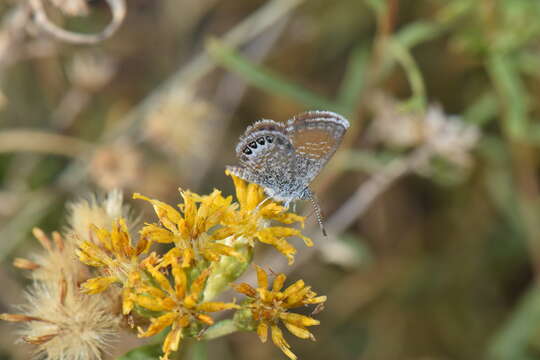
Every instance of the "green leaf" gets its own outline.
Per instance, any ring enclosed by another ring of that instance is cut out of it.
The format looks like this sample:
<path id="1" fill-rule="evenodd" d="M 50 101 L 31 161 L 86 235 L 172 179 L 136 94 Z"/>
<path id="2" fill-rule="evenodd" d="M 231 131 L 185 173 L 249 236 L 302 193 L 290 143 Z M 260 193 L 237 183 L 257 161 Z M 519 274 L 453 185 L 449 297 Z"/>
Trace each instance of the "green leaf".
<path id="1" fill-rule="evenodd" d="M 409 49 L 419 44 L 433 39 L 443 34 L 445 28 L 439 24 L 432 22 L 422 21 L 418 21 L 405 27 L 397 33 L 393 38 L 393 40 L 398 42 L 404 47 Z"/>
<path id="2" fill-rule="evenodd" d="M 488 91 L 477 99 L 477 100 L 466 109 L 464 113 L 464 118 L 467 123 L 472 123 L 481 126 L 487 124 L 491 120 L 495 118 L 498 114 L 499 106 L 497 97 L 495 93 L 491 91 Z"/>
<path id="3" fill-rule="evenodd" d="M 128 352 L 120 357 L 116 360 L 145 360 L 158 359 L 162 355 L 161 344 L 157 344 L 143 345 Z"/>
<path id="4" fill-rule="evenodd" d="M 540 329 L 540 287 L 534 285 L 522 298 L 516 309 L 509 319 L 507 323 L 496 335 L 489 349 L 490 359 L 499 360 L 505 360 L 509 359 L 516 360 L 531 360 L 539 358 L 530 352 L 531 341 Z"/>
<path id="5" fill-rule="evenodd" d="M 236 51 L 236 50 L 217 39 L 209 39 L 206 43 L 206 48 L 209 54 L 214 60 L 227 69 L 237 73 L 244 78 L 244 80 L 252 85 L 261 89 L 277 95 L 292 99 L 310 108 L 314 108 L 344 112 L 342 108 L 337 105 L 330 100 L 311 92 L 305 88 L 292 83 L 285 79 L 280 75 L 250 61 Z"/>
<path id="6" fill-rule="evenodd" d="M 366 73 L 369 56 L 369 51 L 363 46 L 359 46 L 350 54 L 348 65 L 344 75 L 338 95 L 338 102 L 343 109 L 348 109 L 343 113 L 347 116 L 354 115 L 357 105 L 360 101 L 362 91 L 365 86 Z"/>
<path id="7" fill-rule="evenodd" d="M 411 110 L 424 110 L 427 105 L 427 100 L 424 79 L 416 61 L 408 48 L 404 46 L 400 42 L 393 40 L 388 45 L 388 51 L 392 56 L 402 67 L 405 73 L 412 91 L 412 95 L 408 102 Z"/>
<path id="8" fill-rule="evenodd" d="M 523 83 L 517 69 L 516 65 L 509 55 L 497 52 L 490 55 L 487 61 L 487 68 L 491 78 L 497 89 L 499 97 L 503 103 L 503 109 L 504 113 L 503 117 L 508 134 L 512 137 L 522 139 L 527 138 L 528 124 L 528 117 L 527 94 Z"/>
<path id="9" fill-rule="evenodd" d="M 385 0 L 365 0 L 366 4 L 372 8 L 373 9 L 375 13 L 380 14 L 385 12 L 387 8 L 387 4 Z"/>

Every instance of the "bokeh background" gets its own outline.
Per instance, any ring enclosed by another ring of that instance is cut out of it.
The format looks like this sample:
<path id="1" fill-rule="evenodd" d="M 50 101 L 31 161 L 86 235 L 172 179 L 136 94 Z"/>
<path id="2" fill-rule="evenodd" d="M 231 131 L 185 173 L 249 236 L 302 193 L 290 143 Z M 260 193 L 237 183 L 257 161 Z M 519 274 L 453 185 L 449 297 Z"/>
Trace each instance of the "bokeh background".
<path id="1" fill-rule="evenodd" d="M 298 240 L 299 256 L 294 266 L 288 268 L 285 259 L 263 250 L 256 254 L 255 262 L 304 280 L 329 298 L 313 343 L 286 336 L 301 359 L 368 360 L 419 359 L 540 359 L 540 289 L 536 283 L 540 270 L 540 217 L 539 190 L 540 2 L 531 0 L 129 0 L 125 15 L 117 19 L 120 27 L 108 36 L 83 43 L 47 32 L 37 23 L 26 0 L 4 0 L 0 4 L 0 308 L 3 313 L 22 301 L 27 279 L 12 267 L 12 260 L 38 248 L 30 232 L 35 225 L 49 231 L 65 227 L 66 204 L 75 199 L 120 188 L 128 197 L 135 191 L 176 204 L 179 187 L 204 193 L 216 188 L 232 194 L 232 184 L 223 172 L 226 165 L 235 164 L 234 146 L 247 125 L 262 117 L 282 121 L 307 109 L 334 110 L 349 118 L 352 125 L 341 148 L 313 184 L 327 218 L 328 238 L 322 237 L 311 215 L 307 229 L 317 245 L 310 251 Z M 99 33 L 112 20 L 107 2 L 100 0 L 45 0 L 45 14 L 58 26 L 80 34 Z M 285 358 L 273 344 L 261 344 L 254 333 L 239 333 L 207 343 L 205 348 L 179 354 L 184 359 L 260 360 Z M 31 347 L 16 342 L 15 325 L 0 324 L 0 359 L 29 359 Z M 115 354 L 122 354 L 135 344 L 115 344 Z M 298 203 L 300 213 L 312 214 L 309 204 Z M 134 211 L 148 217 L 139 203 L 133 203 Z"/>

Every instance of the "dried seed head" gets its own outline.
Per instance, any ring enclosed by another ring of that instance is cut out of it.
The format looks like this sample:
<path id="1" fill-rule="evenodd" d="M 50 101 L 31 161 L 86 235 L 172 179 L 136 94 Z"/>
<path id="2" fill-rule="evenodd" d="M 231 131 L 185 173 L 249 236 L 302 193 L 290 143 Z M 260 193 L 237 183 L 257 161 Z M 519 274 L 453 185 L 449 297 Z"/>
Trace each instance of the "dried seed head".
<path id="1" fill-rule="evenodd" d="M 14 261 L 14 266 L 27 270 L 31 270 L 31 275 L 32 279 L 46 282 L 57 283 L 62 279 L 66 278 L 71 281 L 78 282 L 86 280 L 89 275 L 88 269 L 78 261 L 75 255 L 75 244 L 72 242 L 65 242 L 62 236 L 57 232 L 53 232 L 52 239 L 48 236 L 39 228 L 34 228 L 33 231 L 34 236 L 40 243 L 45 250 L 32 254 L 31 259 L 17 258 Z"/>
<path id="2" fill-rule="evenodd" d="M 95 153 L 90 163 L 90 174 L 93 180 L 102 188 L 109 191 L 115 189 L 122 189 L 129 188 L 138 182 L 143 173 L 142 158 L 141 153 L 132 146 L 126 142 L 117 142 L 117 143 L 100 147 Z"/>
<path id="3" fill-rule="evenodd" d="M 108 296 L 93 296 L 81 293 L 73 282 L 63 280 L 62 285 L 49 283 L 36 283 L 27 295 L 28 304 L 22 307 L 24 315 L 16 314 L 2 314 L 1 319 L 23 324 L 23 328 L 19 332 L 23 341 L 35 345 L 37 354 L 52 360 L 100 360 L 107 347 L 117 334 L 120 328 L 120 317 L 112 312 L 114 305 Z"/>
<path id="4" fill-rule="evenodd" d="M 137 220 L 130 217 L 130 209 L 124 204 L 122 191 L 117 190 L 113 190 L 108 192 L 105 198 L 100 198 L 93 196 L 86 199 L 81 199 L 68 205 L 69 214 L 68 217 L 68 240 L 75 239 L 77 243 L 84 241 L 95 241 L 94 236 L 91 230 L 91 224 L 99 228 L 110 230 L 112 225 L 117 218 L 127 218 L 127 223 L 131 226 L 136 226 Z"/>

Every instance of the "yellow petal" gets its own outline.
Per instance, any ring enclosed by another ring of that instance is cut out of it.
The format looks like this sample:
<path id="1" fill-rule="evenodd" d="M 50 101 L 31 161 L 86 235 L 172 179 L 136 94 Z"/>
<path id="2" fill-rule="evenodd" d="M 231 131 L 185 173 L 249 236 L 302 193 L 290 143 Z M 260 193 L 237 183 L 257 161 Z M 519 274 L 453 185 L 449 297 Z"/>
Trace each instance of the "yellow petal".
<path id="1" fill-rule="evenodd" d="M 286 279 L 286 275 L 282 273 L 281 272 L 274 280 L 272 290 L 276 292 L 281 290 L 283 286 Z"/>
<path id="2" fill-rule="evenodd" d="M 159 271 L 156 267 L 149 265 L 148 265 L 144 268 L 150 273 L 152 277 L 158 284 L 162 289 L 172 295 L 173 291 L 173 290 L 167 277 Z"/>
<path id="3" fill-rule="evenodd" d="M 256 288 L 257 292 L 262 301 L 266 303 L 271 303 L 274 298 L 275 293 L 263 288 Z"/>
<path id="4" fill-rule="evenodd" d="M 245 209 L 250 210 L 252 210 L 256 208 L 265 198 L 264 193 L 261 187 L 255 184 L 250 183 L 249 185 L 248 183 L 247 189 L 246 200 Z"/>
<path id="5" fill-rule="evenodd" d="M 155 298 L 162 299 L 167 298 L 167 293 L 160 289 L 152 285 L 151 285 L 144 283 L 145 284 L 140 284 L 134 288 L 134 293 L 141 295 L 148 295 Z"/>
<path id="6" fill-rule="evenodd" d="M 190 295 L 185 298 L 184 303 L 186 307 L 191 308 L 195 307 L 199 300 L 200 294 L 204 288 L 204 286 L 210 272 L 209 269 L 205 269 L 195 280 L 191 285 L 190 290 Z"/>
<path id="7" fill-rule="evenodd" d="M 198 320 L 199 320 L 207 325 L 213 325 L 214 321 L 213 320 L 209 315 L 205 314 L 197 314 L 196 316 Z"/>
<path id="8" fill-rule="evenodd" d="M 97 237 L 100 242 L 107 250 L 111 251 L 112 249 L 112 245 L 110 237 L 110 234 L 107 230 L 99 228 L 93 224 L 90 225 L 90 229 Z"/>
<path id="9" fill-rule="evenodd" d="M 190 316 L 188 315 L 183 315 L 178 321 L 178 326 L 184 328 L 189 326 L 190 324 Z"/>
<path id="10" fill-rule="evenodd" d="M 303 303 L 306 304 L 317 304 L 322 303 L 326 301 L 327 301 L 327 296 L 320 296 L 316 297 L 310 298 L 304 300 Z"/>
<path id="11" fill-rule="evenodd" d="M 205 249 L 201 249 L 200 252 L 204 259 L 210 262 L 216 262 L 220 260 L 221 256 L 222 255 L 208 248 Z"/>
<path id="12" fill-rule="evenodd" d="M 236 197 L 241 205 L 242 207 L 246 206 L 247 194 L 246 182 L 243 180 L 235 176 L 230 172 L 226 169 L 226 175 L 231 176 L 232 179 L 235 187 Z"/>
<path id="13" fill-rule="evenodd" d="M 122 291 L 122 312 L 124 315 L 128 315 L 133 310 L 134 304 L 133 300 L 131 298 L 131 294 L 129 289 L 125 288 Z"/>
<path id="14" fill-rule="evenodd" d="M 320 323 L 319 321 L 310 317 L 299 314 L 293 313 L 284 312 L 280 313 L 279 317 L 285 322 L 291 323 L 295 325 L 304 327 L 308 326 L 319 325 Z"/>
<path id="15" fill-rule="evenodd" d="M 308 338 L 314 341 L 315 341 L 314 335 L 305 328 L 300 326 L 298 326 L 288 322 L 284 322 L 284 324 L 288 330 L 290 332 L 294 335 L 300 338 L 304 339 L 308 339 Z"/>
<path id="16" fill-rule="evenodd" d="M 137 295 L 131 294 L 129 298 L 136 304 L 149 310 L 156 311 L 164 311 L 169 310 L 169 306 L 164 306 L 164 304 L 160 300 L 150 296 L 141 295 Z"/>
<path id="17" fill-rule="evenodd" d="M 182 256 L 183 250 L 180 249 L 176 247 L 173 247 L 168 251 L 159 259 L 159 263 L 157 267 L 157 268 L 161 269 L 171 265 L 174 263 L 178 263 L 178 261 Z"/>
<path id="18" fill-rule="evenodd" d="M 304 288 L 305 284 L 303 280 L 299 280 L 297 281 L 288 287 L 287 287 L 283 293 L 284 297 L 287 297 L 300 290 Z"/>
<path id="19" fill-rule="evenodd" d="M 197 278 L 193 283 L 190 288 L 190 294 L 196 298 L 198 298 L 200 294 L 204 287 L 206 280 L 208 277 L 210 273 L 210 269 L 205 269 Z"/>
<path id="20" fill-rule="evenodd" d="M 84 282 L 82 286 L 87 293 L 92 294 L 96 294 L 104 291 L 113 283 L 119 281 L 118 277 L 111 276 L 109 277 L 100 277 L 92 278 Z"/>
<path id="21" fill-rule="evenodd" d="M 290 308 L 305 305 L 305 300 L 307 295 L 310 291 L 311 286 L 306 286 L 297 291 L 292 293 L 287 297 L 285 301 L 286 303 L 286 307 Z"/>
<path id="22" fill-rule="evenodd" d="M 296 253 L 296 249 L 282 237 L 277 237 L 273 230 L 277 227 L 272 227 L 270 228 L 262 229 L 255 234 L 259 241 L 274 246 L 277 250 L 288 258 L 289 266 L 294 262 L 294 256 Z"/>
<path id="23" fill-rule="evenodd" d="M 149 242 L 166 243 L 170 243 L 174 242 L 175 238 L 174 234 L 168 230 L 159 226 L 155 224 L 146 224 L 139 232 L 141 239 L 148 239 Z"/>
<path id="24" fill-rule="evenodd" d="M 177 260 L 172 263 L 172 272 L 174 280 L 175 286 L 175 293 L 177 298 L 180 299 L 184 299 L 187 288 L 187 277 L 184 271 L 179 265 Z"/>
<path id="25" fill-rule="evenodd" d="M 208 312 L 214 312 L 231 309 L 236 309 L 241 308 L 237 305 L 232 303 L 216 302 L 207 302 L 201 304 L 197 306 L 197 310 L 199 311 Z"/>
<path id="26" fill-rule="evenodd" d="M 258 295 L 255 289 L 248 284 L 246 283 L 241 283 L 239 284 L 233 284 L 231 285 L 236 291 L 241 293 L 249 297 L 254 298 Z"/>
<path id="27" fill-rule="evenodd" d="M 269 288 L 268 287 L 268 278 L 266 272 L 260 267 L 256 265 L 255 266 L 255 267 L 257 275 L 258 284 L 258 288 L 265 289 Z"/>
<path id="28" fill-rule="evenodd" d="M 271 328 L 272 341 L 273 341 L 275 345 L 279 347 L 285 355 L 286 355 L 292 360 L 296 360 L 297 358 L 295 354 L 290 350 L 290 346 L 284 339 L 282 331 L 275 325 L 274 324 Z"/>
<path id="29" fill-rule="evenodd" d="M 151 318 L 151 324 L 146 331 L 138 333 L 138 337 L 149 337 L 157 334 L 168 326 L 172 324 L 177 317 L 177 313 L 168 313 L 157 318 Z"/>
<path id="30" fill-rule="evenodd" d="M 267 340 L 268 330 L 268 326 L 265 322 L 261 322 L 257 327 L 257 334 L 262 342 L 265 343 Z"/>
<path id="31" fill-rule="evenodd" d="M 243 256 L 232 247 L 230 246 L 218 243 L 213 243 L 209 245 L 209 247 L 212 251 L 220 255 L 231 256 L 236 258 L 241 261 L 246 261 Z"/>
<path id="32" fill-rule="evenodd" d="M 182 217 L 178 211 L 171 206 L 163 202 L 149 198 L 140 194 L 136 193 L 133 195 L 133 199 L 141 199 L 145 200 L 149 202 L 153 205 L 155 211 L 162 224 L 168 229 L 173 232 L 177 231 L 177 226 L 184 221 L 183 220 Z"/>
<path id="33" fill-rule="evenodd" d="M 76 249 L 76 254 L 80 261 L 88 266 L 99 267 L 106 265 L 98 258 L 94 257 L 94 256 L 87 253 L 84 250 L 80 249 Z"/>
<path id="34" fill-rule="evenodd" d="M 186 248 L 188 249 L 184 249 L 183 253 L 182 266 L 183 267 L 185 268 L 190 266 L 193 261 L 195 256 L 194 252 L 192 248 Z"/>
<path id="35" fill-rule="evenodd" d="M 184 200 L 183 208 L 185 223 L 188 231 L 188 235 L 190 238 L 194 238 L 195 223 L 197 211 L 197 208 L 194 197 L 193 197 L 191 192 L 187 191 L 183 191 L 181 194 Z"/>
<path id="36" fill-rule="evenodd" d="M 111 233 L 111 241 L 112 251 L 117 257 L 126 258 L 132 255 L 130 240 L 129 235 L 127 232 L 127 227 L 123 219 L 118 219 L 113 225 Z"/>
<path id="37" fill-rule="evenodd" d="M 170 352 L 177 351 L 178 351 L 181 339 L 182 339 L 182 327 L 178 327 L 174 328 L 173 326 L 173 328 L 168 334 L 164 341 L 162 348 L 162 349 L 165 354 L 165 356 L 168 356 Z"/>
<path id="38" fill-rule="evenodd" d="M 97 267 L 104 266 L 114 266 L 109 256 L 100 248 L 95 244 L 88 241 L 85 241 L 79 245 L 79 249 L 77 252 L 80 260 L 86 264 Z"/>

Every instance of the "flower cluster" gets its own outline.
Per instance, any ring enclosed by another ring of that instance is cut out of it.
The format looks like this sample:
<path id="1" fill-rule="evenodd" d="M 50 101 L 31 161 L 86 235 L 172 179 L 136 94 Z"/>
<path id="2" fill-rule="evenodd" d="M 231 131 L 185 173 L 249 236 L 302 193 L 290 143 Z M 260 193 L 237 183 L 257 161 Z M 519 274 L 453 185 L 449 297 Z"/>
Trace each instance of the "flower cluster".
<path id="1" fill-rule="evenodd" d="M 423 112 L 411 110 L 399 103 L 394 99 L 384 95 L 378 94 L 373 97 L 372 105 L 374 116 L 374 120 L 369 131 L 371 138 L 375 141 L 383 143 L 391 147 L 403 148 L 412 147 L 427 146 L 433 154 L 459 167 L 466 168 L 470 167 L 472 160 L 471 153 L 478 143 L 480 136 L 479 130 L 475 125 L 467 123 L 457 116 L 450 116 L 444 113 L 439 105 L 431 105 Z"/>
<path id="2" fill-rule="evenodd" d="M 326 301 L 326 296 L 318 296 L 300 279 L 282 291 L 286 278 L 285 274 L 278 274 L 272 283 L 272 288 L 268 290 L 269 283 L 267 273 L 261 268 L 256 266 L 258 285 L 256 289 L 245 283 L 234 285 L 235 290 L 247 296 L 245 307 L 249 312 L 261 342 L 267 342 L 268 331 L 270 328 L 272 341 L 291 359 L 296 359 L 284 337 L 278 325 L 281 321 L 291 333 L 299 338 L 316 340 L 310 331 L 305 327 L 319 325 L 319 321 L 304 315 L 289 312 L 290 309 L 308 305 L 321 304 Z"/>
<path id="3" fill-rule="evenodd" d="M 255 330 L 264 343 L 270 329 L 273 342 L 291 359 L 296 359 L 278 324 L 282 324 L 294 335 L 303 339 L 315 339 L 306 327 L 319 324 L 314 318 L 290 312 L 292 308 L 323 303 L 327 297 L 317 295 L 301 279 L 283 290 L 285 274 L 278 275 L 268 291 L 268 276 L 260 267 L 255 265 L 259 283 L 256 289 L 245 283 L 232 285 L 247 269 L 253 258 L 253 248 L 259 243 L 271 245 L 293 263 L 296 250 L 290 242 L 291 237 L 300 237 L 308 247 L 313 245 L 312 240 L 302 235 L 300 229 L 286 226 L 296 223 L 303 226 L 304 218 L 289 212 L 281 205 L 266 198 L 261 187 L 246 182 L 229 174 L 233 179 L 236 191 L 236 200 L 215 190 L 208 195 L 199 195 L 189 191 L 181 191 L 182 203 L 176 207 L 137 193 L 132 197 L 152 204 L 157 221 L 143 224 L 137 232 L 121 205 L 92 207 L 88 202 L 72 207 L 72 217 L 83 214 L 92 218 L 92 222 L 77 219 L 68 234 L 69 246 L 63 243 L 59 234 L 52 235 L 57 247 L 38 229 L 34 232 L 47 251 L 45 255 L 34 260 L 16 259 L 18 267 L 32 270 L 36 279 L 55 278 L 57 295 L 52 296 L 49 288 L 45 291 L 38 287 L 28 309 L 24 314 L 4 314 L 1 319 L 32 324 L 24 339 L 29 343 L 38 344 L 50 359 L 64 359 L 63 354 L 80 352 L 85 359 L 101 359 L 104 349 L 110 338 L 122 327 L 136 329 L 140 338 L 150 337 L 164 332 L 161 360 L 168 360 L 173 352 L 178 351 L 184 339 L 190 337 L 200 340 L 209 339 L 239 330 Z M 215 297 L 231 286 L 247 297 L 242 301 L 213 301 Z M 217 322 L 210 314 L 228 310 L 236 311 L 232 318 Z M 73 319 L 85 317 L 80 314 L 88 314 L 85 332 Z M 57 337 L 67 333 L 75 334 L 75 340 L 67 341 Z M 105 221 L 98 214 L 116 214 Z M 55 311 L 64 314 L 62 319 L 49 313 Z M 62 262 L 61 266 L 55 266 L 54 262 Z M 80 344 L 87 344 L 82 352 Z"/>

